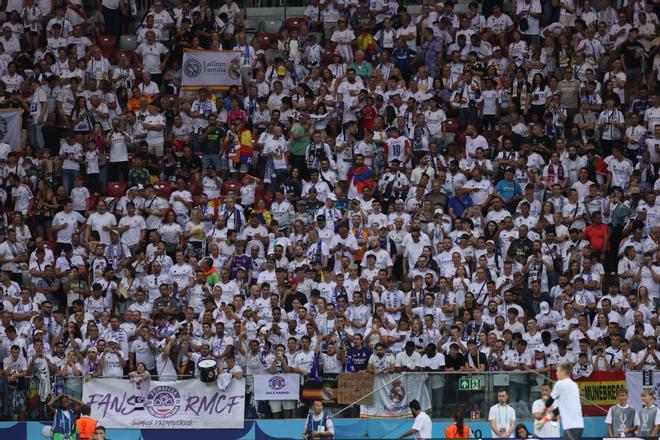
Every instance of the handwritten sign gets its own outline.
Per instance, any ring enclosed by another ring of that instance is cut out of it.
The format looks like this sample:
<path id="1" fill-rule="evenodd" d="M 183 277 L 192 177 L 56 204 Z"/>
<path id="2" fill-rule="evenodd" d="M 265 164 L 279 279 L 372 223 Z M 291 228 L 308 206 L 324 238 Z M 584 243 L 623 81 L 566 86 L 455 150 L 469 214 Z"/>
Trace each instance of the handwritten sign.
<path id="1" fill-rule="evenodd" d="M 341 404 L 350 404 L 362 399 L 358 403 L 362 405 L 373 405 L 373 395 L 366 396 L 373 391 L 373 375 L 365 372 L 357 372 L 355 373 L 339 373 L 339 383 L 337 393 L 337 402 Z"/>

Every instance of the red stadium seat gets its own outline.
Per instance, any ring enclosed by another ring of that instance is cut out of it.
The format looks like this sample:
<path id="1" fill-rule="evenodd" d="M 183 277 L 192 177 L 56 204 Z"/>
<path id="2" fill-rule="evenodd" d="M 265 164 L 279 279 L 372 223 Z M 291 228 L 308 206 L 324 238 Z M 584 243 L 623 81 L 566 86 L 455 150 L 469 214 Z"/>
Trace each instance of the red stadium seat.
<path id="1" fill-rule="evenodd" d="M 265 195 L 267 190 L 267 186 L 262 182 L 258 184 L 256 189 L 255 194 L 258 197 L 260 197 Z"/>
<path id="2" fill-rule="evenodd" d="M 331 50 L 327 50 L 322 53 L 321 58 L 321 63 L 323 67 L 327 67 L 328 65 L 332 63 L 335 52 Z"/>
<path id="3" fill-rule="evenodd" d="M 54 240 L 49 240 L 48 242 L 47 240 L 45 244 L 48 249 L 50 249 L 54 254 L 57 247 L 57 242 Z M 56 259 L 59 256 L 55 255 L 54 255 Z"/>
<path id="4" fill-rule="evenodd" d="M 113 53 L 117 46 L 117 35 L 103 35 L 98 38 L 96 43 L 101 50 L 104 57 L 110 59 Z"/>
<path id="5" fill-rule="evenodd" d="M 227 195 L 230 191 L 237 195 L 240 193 L 240 189 L 242 185 L 241 181 L 237 180 L 228 180 L 224 182 L 223 181 L 222 193 L 223 195 Z"/>
<path id="6" fill-rule="evenodd" d="M 142 75 L 143 71 L 142 67 L 136 66 L 137 67 L 132 67 L 135 77 L 135 84 L 133 85 L 139 85 L 142 81 Z"/>
<path id="7" fill-rule="evenodd" d="M 296 18 L 288 18 L 286 21 L 286 26 L 288 31 L 290 32 L 294 29 L 299 29 L 301 25 L 302 26 L 305 26 L 306 24 L 303 18 L 299 17 L 294 17 Z"/>
<path id="8" fill-rule="evenodd" d="M 134 51 L 119 50 L 115 50 L 113 54 L 113 60 L 114 64 L 119 64 L 120 58 L 124 56 L 128 57 L 129 61 L 129 65 L 133 68 L 139 65 L 137 56 Z"/>
<path id="9" fill-rule="evenodd" d="M 107 189 L 107 196 L 112 197 L 118 199 L 122 197 L 126 194 L 127 188 L 127 182 L 108 182 Z"/>
<path id="10" fill-rule="evenodd" d="M 265 50 L 270 49 L 272 42 L 277 40 L 277 36 L 276 34 L 264 33 L 260 33 L 255 36 L 260 39 L 261 43 L 260 49 Z"/>
<path id="11" fill-rule="evenodd" d="M 201 187 L 198 183 L 194 182 L 190 182 L 188 185 L 188 189 L 194 197 L 195 196 L 199 196 L 201 193 Z"/>
<path id="12" fill-rule="evenodd" d="M 466 135 L 463 133 L 460 133 L 456 134 L 456 145 L 460 148 L 465 148 L 466 144 Z"/>
<path id="13" fill-rule="evenodd" d="M 452 119 L 447 119 L 445 123 L 445 132 L 448 133 L 457 133 L 460 131 L 459 120 L 454 118 L 450 118 Z"/>
<path id="14" fill-rule="evenodd" d="M 263 197 L 263 199 L 265 203 L 267 209 L 270 209 L 274 196 L 272 192 L 266 192 Z"/>
<path id="15" fill-rule="evenodd" d="M 160 190 L 158 194 L 159 194 L 159 196 L 167 200 L 169 200 L 169 198 L 172 192 L 172 186 L 170 182 L 164 181 L 159 181 L 157 185 L 159 186 Z"/>

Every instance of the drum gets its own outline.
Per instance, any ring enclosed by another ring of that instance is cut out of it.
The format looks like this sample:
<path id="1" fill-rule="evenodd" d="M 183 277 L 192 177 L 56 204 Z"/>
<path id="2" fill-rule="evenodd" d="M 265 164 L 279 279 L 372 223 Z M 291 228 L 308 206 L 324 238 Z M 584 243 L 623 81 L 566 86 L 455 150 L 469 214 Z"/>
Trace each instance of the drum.
<path id="1" fill-rule="evenodd" d="M 214 359 L 205 359 L 198 362 L 197 367 L 199 374 L 199 378 L 201 382 L 214 382 L 217 378 L 217 361 Z"/>

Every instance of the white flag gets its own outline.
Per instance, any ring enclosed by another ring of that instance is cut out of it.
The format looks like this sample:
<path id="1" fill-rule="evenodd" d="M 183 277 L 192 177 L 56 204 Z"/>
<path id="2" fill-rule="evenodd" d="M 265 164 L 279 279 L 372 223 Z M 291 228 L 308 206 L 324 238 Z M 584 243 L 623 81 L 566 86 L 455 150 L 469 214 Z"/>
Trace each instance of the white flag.
<path id="1" fill-rule="evenodd" d="M 15 109 L 0 109 L 0 141 L 9 145 L 12 151 L 17 151 L 21 149 L 20 141 L 21 137 L 22 121 L 22 111 Z"/>

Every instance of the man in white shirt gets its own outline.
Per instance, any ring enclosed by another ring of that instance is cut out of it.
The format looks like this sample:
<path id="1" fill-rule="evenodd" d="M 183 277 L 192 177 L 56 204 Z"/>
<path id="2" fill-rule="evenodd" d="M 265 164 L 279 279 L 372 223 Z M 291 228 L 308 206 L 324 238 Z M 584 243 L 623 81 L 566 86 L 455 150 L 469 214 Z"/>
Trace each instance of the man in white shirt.
<path id="1" fill-rule="evenodd" d="M 491 429 L 491 437 L 496 438 L 508 438 L 513 437 L 516 419 L 515 410 L 507 404 L 508 398 L 508 391 L 504 389 L 497 392 L 498 403 L 490 408 L 488 418 Z"/>
<path id="2" fill-rule="evenodd" d="M 584 428 L 584 420 L 582 414 L 582 408 L 580 400 L 580 392 L 578 386 L 570 377 L 572 369 L 571 364 L 563 363 L 557 367 L 557 381 L 554 386 L 549 398 L 545 400 L 546 414 L 552 413 L 554 416 L 561 415 L 561 424 L 564 431 L 564 438 L 570 440 L 576 440 L 580 439 Z M 542 424 L 546 423 L 552 418 L 547 416 L 537 422 L 542 429 Z M 556 408 L 553 409 L 553 402 L 557 402 Z"/>
<path id="3" fill-rule="evenodd" d="M 149 152 L 160 158 L 164 155 L 164 145 L 165 139 L 164 135 L 166 124 L 164 116 L 158 112 L 158 108 L 155 103 L 151 103 L 148 108 L 149 114 L 144 118 L 143 126 L 147 132 L 146 142 L 149 144 Z"/>
<path id="4" fill-rule="evenodd" d="M 399 439 L 402 439 L 414 435 L 416 439 L 429 439 L 433 438 L 432 431 L 433 424 L 431 419 L 428 414 L 421 409 L 420 403 L 416 400 L 411 400 L 409 403 L 410 410 L 415 418 L 412 428 L 400 436 Z"/>
<path id="5" fill-rule="evenodd" d="M 141 57 L 144 68 L 143 70 L 152 74 L 152 79 L 160 85 L 162 77 L 162 68 L 167 62 L 169 55 L 168 49 L 161 43 L 156 41 L 156 34 L 152 31 L 148 31 L 145 36 L 146 37 L 146 41 L 142 43 L 136 48 L 135 53 Z M 166 55 L 165 59 L 161 61 L 162 55 Z"/>
<path id="6" fill-rule="evenodd" d="M 59 212 L 54 216 L 52 224 L 52 230 L 56 232 L 56 237 L 58 248 L 55 252 L 59 255 L 62 245 L 71 243 L 71 238 L 74 232 L 78 231 L 80 225 L 85 223 L 85 218 L 79 213 L 73 210 L 73 205 L 70 199 L 66 199 L 63 210 Z"/>

